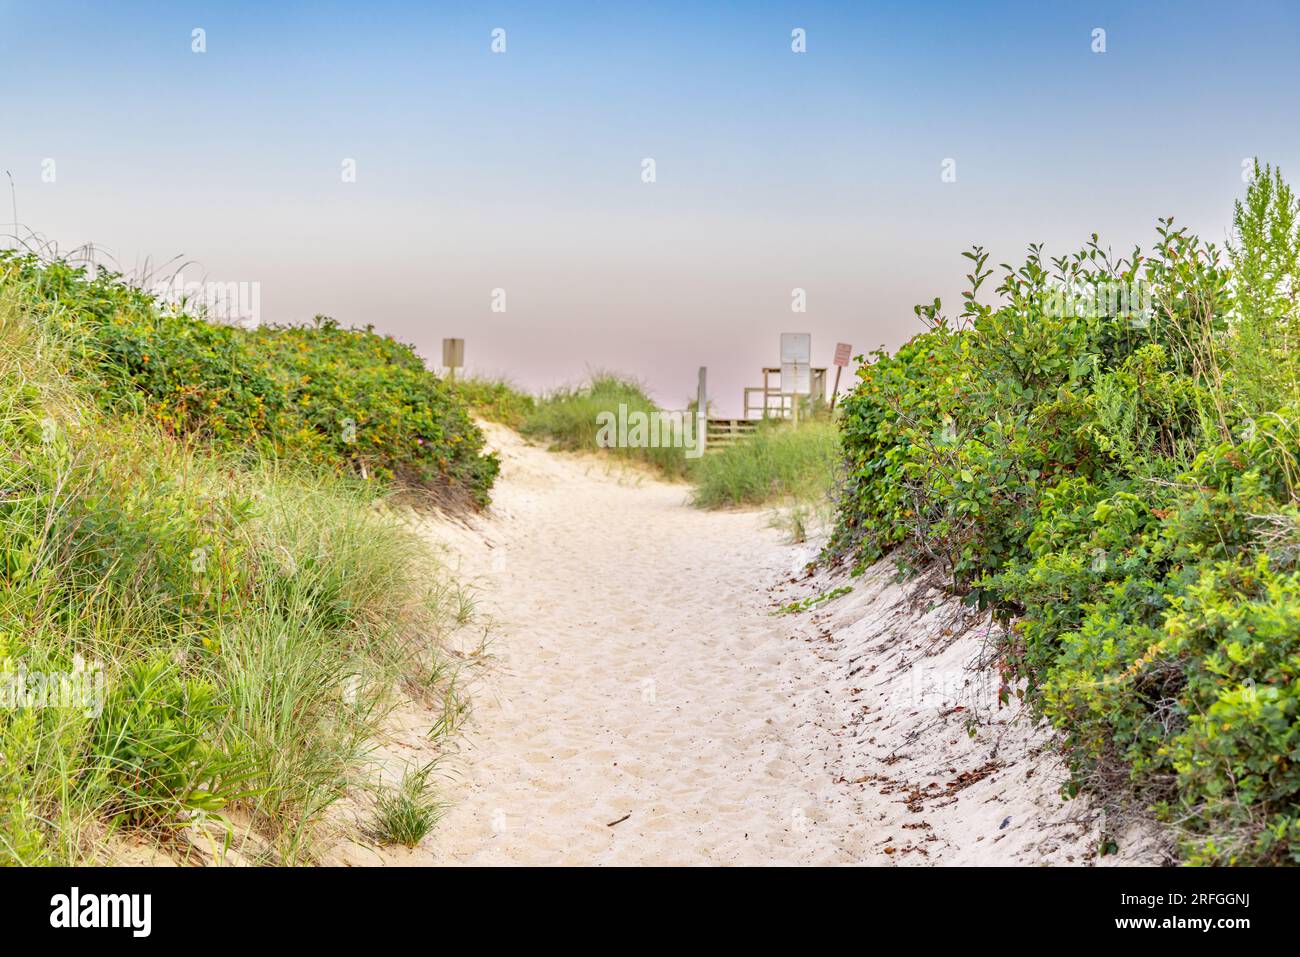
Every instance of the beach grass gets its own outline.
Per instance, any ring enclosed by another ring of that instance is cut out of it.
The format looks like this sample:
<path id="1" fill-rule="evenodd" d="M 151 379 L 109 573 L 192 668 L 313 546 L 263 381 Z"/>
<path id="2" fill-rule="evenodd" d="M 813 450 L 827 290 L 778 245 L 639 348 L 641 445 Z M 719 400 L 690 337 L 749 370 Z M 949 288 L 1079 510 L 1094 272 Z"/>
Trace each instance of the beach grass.
<path id="1" fill-rule="evenodd" d="M 521 429 L 536 408 L 537 402 L 535 397 L 519 388 L 507 379 L 468 376 L 451 382 L 451 387 L 463 400 L 476 415 L 485 420 L 502 424 L 517 430 Z"/>
<path id="2" fill-rule="evenodd" d="M 167 434 L 148 416 L 105 410 L 92 381 L 68 373 L 79 366 L 39 315 L 48 300 L 28 276 L 0 271 L 0 635 L 0 864 L 93 864 L 111 860 L 113 833 L 130 832 L 154 846 L 181 848 L 200 825 L 230 834 L 234 818 L 251 823 L 265 863 L 308 863 L 318 858 L 328 810 L 354 787 L 364 788 L 375 741 L 403 686 L 433 702 L 457 702 L 445 686 L 455 673 L 441 665 L 440 642 L 468 612 L 444 568 L 403 507 L 388 504 L 385 484 L 248 449 L 230 451 Z"/>
<path id="3" fill-rule="evenodd" d="M 752 437 L 706 455 L 691 463 L 690 476 L 695 485 L 692 503 L 701 508 L 768 505 L 778 503 L 807 510 L 830 500 L 839 454 L 837 427 L 827 417 L 801 423 L 797 428 L 783 420 L 769 420 L 761 423 Z"/>
<path id="4" fill-rule="evenodd" d="M 525 418 L 521 431 L 528 436 L 546 439 L 552 447 L 568 451 L 596 451 L 647 466 L 664 478 L 690 481 L 695 487 L 691 497 L 692 504 L 705 509 L 778 505 L 775 520 L 797 540 L 802 540 L 811 526 L 822 524 L 833 516 L 832 492 L 839 455 L 837 430 L 824 408 L 803 421 L 797 428 L 786 420 L 761 421 L 753 436 L 693 459 L 681 447 L 602 447 L 600 440 L 602 416 L 618 416 L 622 407 L 624 418 L 661 412 L 640 384 L 624 376 L 602 372 L 580 386 L 560 389 L 540 397 Z"/>
<path id="5" fill-rule="evenodd" d="M 597 373 L 582 385 L 557 389 L 541 397 L 532 412 L 527 415 L 521 430 L 525 436 L 544 439 L 554 448 L 566 451 L 588 451 L 605 453 L 623 460 L 648 466 L 663 477 L 675 480 L 687 475 L 687 460 L 683 449 L 671 447 L 638 447 L 602 446 L 599 441 L 603 416 L 618 416 L 622 407 L 629 414 L 655 415 L 659 409 L 640 384 L 632 379 L 609 373 Z"/>
<path id="6" fill-rule="evenodd" d="M 376 802 L 375 827 L 376 835 L 381 843 L 413 848 L 433 829 L 443 812 L 443 805 L 437 800 L 429 781 L 434 766 L 430 765 L 406 771 L 399 786 L 388 788 L 381 792 Z"/>

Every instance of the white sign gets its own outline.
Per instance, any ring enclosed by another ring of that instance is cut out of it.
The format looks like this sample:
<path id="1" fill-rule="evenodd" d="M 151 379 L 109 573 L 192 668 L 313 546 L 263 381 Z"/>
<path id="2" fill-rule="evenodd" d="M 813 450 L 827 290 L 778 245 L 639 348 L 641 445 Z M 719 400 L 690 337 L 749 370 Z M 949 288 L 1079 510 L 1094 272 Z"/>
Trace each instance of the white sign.
<path id="1" fill-rule="evenodd" d="M 846 367 L 850 364 L 852 352 L 851 344 L 845 343 L 837 343 L 834 359 L 834 365 L 842 367 Z"/>
<path id="2" fill-rule="evenodd" d="M 806 395 L 811 393 L 811 336 L 807 333 L 782 333 L 781 338 L 781 392 L 787 394 Z"/>
<path id="3" fill-rule="evenodd" d="M 811 336 L 807 333 L 781 333 L 781 365 L 788 363 L 810 365 L 811 359 Z"/>

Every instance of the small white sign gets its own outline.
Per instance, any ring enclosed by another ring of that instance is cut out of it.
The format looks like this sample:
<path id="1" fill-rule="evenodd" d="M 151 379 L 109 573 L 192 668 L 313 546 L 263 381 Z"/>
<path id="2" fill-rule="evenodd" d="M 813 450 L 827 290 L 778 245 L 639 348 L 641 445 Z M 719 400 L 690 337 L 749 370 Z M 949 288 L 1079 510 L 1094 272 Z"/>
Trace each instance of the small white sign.
<path id="1" fill-rule="evenodd" d="M 811 363 L 811 335 L 807 333 L 781 333 L 781 362 L 783 366 L 787 363 L 801 364 L 807 366 Z"/>
<path id="2" fill-rule="evenodd" d="M 851 344 L 845 343 L 837 343 L 834 359 L 834 365 L 842 367 L 846 367 L 850 364 L 852 352 Z"/>

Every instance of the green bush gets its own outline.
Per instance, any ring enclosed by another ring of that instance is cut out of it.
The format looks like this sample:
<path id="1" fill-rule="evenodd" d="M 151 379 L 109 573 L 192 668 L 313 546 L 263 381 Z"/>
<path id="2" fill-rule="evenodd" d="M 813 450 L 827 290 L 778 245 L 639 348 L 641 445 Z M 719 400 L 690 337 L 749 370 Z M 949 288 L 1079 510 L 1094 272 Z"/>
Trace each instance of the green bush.
<path id="1" fill-rule="evenodd" d="M 367 756 L 402 683 L 449 699 L 436 641 L 459 612 L 438 558 L 399 509 L 379 507 L 384 484 L 322 468 L 257 458 L 257 447 L 222 441 L 179 441 L 149 415 L 105 414 L 137 397 L 144 413 L 162 409 L 97 373 L 68 329 L 94 326 L 101 316 L 83 288 L 67 300 L 12 268 L 0 269 L 0 604 L 0 692 L 12 695 L 18 675 L 96 674 L 99 690 L 88 699 L 0 706 L 0 864 L 103 862 L 113 826 L 158 836 L 237 809 L 268 844 L 267 861 L 312 861 L 324 812 L 350 788 L 365 785 Z M 121 303 L 104 302 L 102 316 L 114 315 Z"/>
<path id="2" fill-rule="evenodd" d="M 1263 169 L 1238 205 L 1229 256 L 1162 220 L 1155 249 L 1115 260 L 1093 238 L 1081 251 L 1045 262 L 1036 246 L 1022 265 L 1004 267 L 997 306 L 980 302 L 980 288 L 991 272 L 981 248 L 969 252 L 971 286 L 957 322 L 947 322 L 937 301 L 916 311 L 930 327 L 891 356 L 878 352 L 858 369 L 859 384 L 843 406 L 842 440 L 847 482 L 829 555 L 852 553 L 860 564 L 892 551 L 905 567 L 939 563 L 971 604 L 991 606 L 1011 625 L 1002 647 L 1007 696 L 1020 678 L 1033 706 L 1057 726 L 1076 788 L 1088 788 L 1113 801 L 1134 793 L 1179 830 L 1187 861 L 1213 863 L 1300 863 L 1300 706 L 1290 688 L 1300 655 L 1300 598 L 1297 594 L 1300 405 L 1293 401 L 1297 385 L 1297 203 L 1272 170 Z"/>
<path id="3" fill-rule="evenodd" d="M 0 251 L 0 274 L 28 289 L 26 312 L 59 338 L 72 360 L 72 373 L 90 381 L 97 401 L 110 413 L 144 413 L 171 435 L 200 439 L 222 449 L 276 454 L 293 461 L 380 479 L 446 499 L 485 504 L 499 465 L 494 455 L 484 453 L 482 436 L 451 387 L 428 370 L 410 347 L 367 330 L 346 329 L 321 316 L 312 327 L 261 327 L 253 330 L 208 322 L 159 306 L 151 297 L 107 272 L 89 280 L 82 269 Z"/>
<path id="4" fill-rule="evenodd" d="M 244 795 L 240 788 L 250 769 L 239 753 L 223 749 L 214 730 L 222 725 L 225 709 L 216 684 L 202 678 L 183 678 L 171 657 L 158 656 L 132 663 L 119 672 L 102 714 L 97 718 L 90 746 L 93 756 L 89 776 L 104 773 L 113 795 L 105 809 L 122 814 L 128 822 L 150 825 L 179 820 L 194 812 L 219 812 Z"/>

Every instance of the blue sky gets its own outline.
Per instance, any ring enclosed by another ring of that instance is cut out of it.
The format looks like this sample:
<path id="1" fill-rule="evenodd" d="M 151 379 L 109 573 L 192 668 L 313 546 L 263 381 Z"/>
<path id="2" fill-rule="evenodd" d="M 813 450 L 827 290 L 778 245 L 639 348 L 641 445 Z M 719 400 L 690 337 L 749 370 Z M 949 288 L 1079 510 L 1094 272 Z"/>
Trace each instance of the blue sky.
<path id="1" fill-rule="evenodd" d="M 20 223 L 70 248 L 91 240 L 129 269 L 188 261 L 187 277 L 259 283 L 266 321 L 302 321 L 319 312 L 391 332 L 435 357 L 442 336 L 464 336 L 470 366 L 542 388 L 606 367 L 641 376 L 667 405 L 684 401 L 700 364 L 710 366 L 715 401 L 729 412 L 775 353 L 779 331 L 811 331 L 820 362 L 840 339 L 861 350 L 898 344 L 916 331 L 911 304 L 939 295 L 954 305 L 966 262 L 958 254 L 977 241 L 1005 260 L 1036 240 L 1061 253 L 1096 231 L 1119 250 L 1150 238 L 1155 217 L 1172 214 L 1209 238 L 1224 240 L 1246 156 L 1300 170 L 1300 5 L 1284 3 L 812 4 L 54 3 L 0 3 L 0 166 L 13 174 Z M 791 314 L 791 289 L 807 290 L 808 313 Z M 791 52 L 791 29 L 806 30 L 807 53 Z M 506 30 L 506 53 L 490 51 L 492 29 Z M 206 30 L 207 52 L 191 52 L 192 29 Z M 506 312 L 491 311 L 492 289 L 506 289 Z M 1106 30 L 1106 52 L 1091 51 L 1093 28 Z M 641 182 L 644 158 L 656 161 L 656 182 Z M 941 181 L 941 163 L 955 159 L 956 182 Z M 342 182 L 343 160 L 355 160 L 356 182 Z"/>

